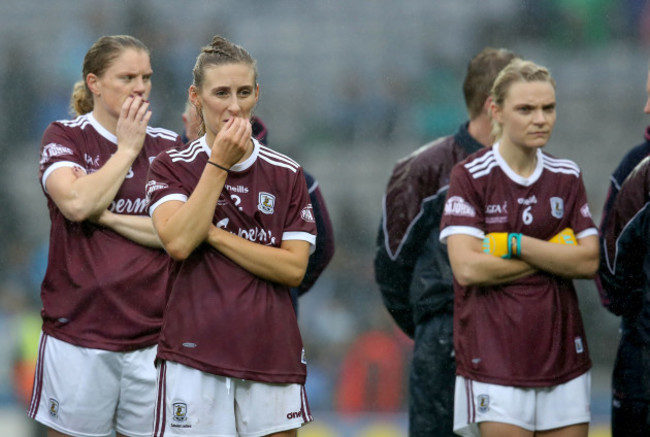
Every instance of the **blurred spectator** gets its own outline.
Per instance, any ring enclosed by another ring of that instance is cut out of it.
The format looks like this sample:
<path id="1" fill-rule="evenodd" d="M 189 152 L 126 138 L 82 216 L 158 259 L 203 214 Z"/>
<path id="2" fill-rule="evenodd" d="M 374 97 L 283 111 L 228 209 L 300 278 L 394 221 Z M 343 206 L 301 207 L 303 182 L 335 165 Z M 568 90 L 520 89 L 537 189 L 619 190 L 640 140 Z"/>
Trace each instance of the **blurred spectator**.
<path id="1" fill-rule="evenodd" d="M 147 401 L 155 404 L 157 384 L 153 363 L 165 305 L 169 261 L 145 211 L 145 183 L 150 162 L 160 152 L 182 144 L 179 137 L 171 131 L 150 127 L 149 99 L 152 73 L 149 50 L 142 42 L 128 35 L 112 35 L 98 38 L 89 49 L 83 61 L 81 79 L 75 83 L 70 102 L 77 116 L 74 120 L 60 120 L 50 123 L 42 137 L 38 173 L 51 221 L 48 262 L 41 288 L 42 322 L 34 389 L 28 416 L 50 428 L 49 434 L 141 434 L 152 432 L 153 410 Z"/>
<path id="2" fill-rule="evenodd" d="M 512 51 L 487 47 L 469 61 L 463 87 L 466 109 L 469 120 L 460 126 L 456 134 L 442 137 L 430 142 L 396 163 L 387 186 L 382 206 L 382 217 L 376 242 L 375 277 L 387 309 L 402 331 L 415 340 L 410 378 L 409 405 L 409 428 L 411 436 L 452 436 L 455 360 L 453 340 L 453 313 L 454 297 L 453 280 L 446 249 L 439 241 L 439 228 L 452 167 L 470 154 L 490 145 L 492 140 L 490 118 L 487 111 L 491 102 L 490 91 L 497 74 L 516 56 Z"/>
<path id="3" fill-rule="evenodd" d="M 336 391 L 337 398 L 334 406 L 336 411 L 346 414 L 351 414 L 367 412 L 396 412 L 401 410 L 404 404 L 407 369 L 409 351 L 411 347 L 411 343 L 406 336 L 397 329 L 390 331 L 372 330 L 361 333 L 350 346 L 342 364 Z"/>
<path id="4" fill-rule="evenodd" d="M 548 23 L 557 38 L 557 42 L 563 45 L 601 45 L 611 39 L 612 29 L 612 22 L 611 17 L 616 3 L 611 0 L 551 0 L 551 4 L 557 12 L 556 19 Z"/>
<path id="5" fill-rule="evenodd" d="M 601 262 L 597 284 L 603 305 L 611 312 L 621 317 L 620 331 L 621 335 L 612 377 L 612 417 L 611 424 L 613 437 L 650 436 L 650 384 L 644 383 L 650 380 L 650 367 L 643 357 L 650 357 L 650 333 L 647 327 L 650 320 L 646 297 L 650 276 L 643 264 L 648 256 L 647 246 L 638 242 L 647 239 L 647 203 L 649 199 L 650 179 L 648 175 L 648 158 L 650 154 L 650 125 L 644 131 L 644 141 L 627 152 L 612 174 L 608 194 L 602 214 L 600 227 L 601 249 Z M 647 97 L 643 113 L 650 116 L 650 71 L 646 83 Z"/>

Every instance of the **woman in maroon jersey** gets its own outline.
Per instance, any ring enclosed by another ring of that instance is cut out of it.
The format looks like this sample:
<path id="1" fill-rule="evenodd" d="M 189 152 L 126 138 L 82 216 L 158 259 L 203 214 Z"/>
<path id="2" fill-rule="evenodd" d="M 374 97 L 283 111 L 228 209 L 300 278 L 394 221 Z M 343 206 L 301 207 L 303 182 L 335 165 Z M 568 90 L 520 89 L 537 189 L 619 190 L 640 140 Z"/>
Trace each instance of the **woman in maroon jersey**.
<path id="1" fill-rule="evenodd" d="M 75 85 L 71 101 L 77 118 L 52 122 L 45 131 L 42 141 L 39 177 L 48 205 L 51 222 L 48 264 L 41 291 L 43 324 L 33 393 L 29 415 L 49 428 L 48 436 L 83 435 L 108 436 L 115 432 L 117 436 L 151 436 L 156 390 L 156 371 L 153 363 L 162 320 L 170 262 L 154 232 L 151 220 L 146 214 L 144 186 L 150 163 L 159 152 L 183 144 L 174 132 L 147 126 L 151 116 L 148 99 L 151 89 L 152 72 L 149 51 L 141 41 L 129 36 L 103 36 L 95 42 L 83 60 L 83 80 Z"/>
<path id="2" fill-rule="evenodd" d="M 251 115 L 259 97 L 256 63 L 246 50 L 216 35 L 197 57 L 189 98 L 202 118 L 202 136 L 180 149 L 161 154 L 152 164 L 147 189 L 154 226 L 167 252 L 179 262 L 166 311 L 158 350 L 159 390 L 154 436 L 198 435 L 296 436 L 296 429 L 311 420 L 304 389 L 306 366 L 302 342 L 291 300 L 290 287 L 299 285 L 306 271 L 310 249 L 315 242 L 316 225 L 302 168 L 292 159 L 265 146 L 252 136 Z"/>
<path id="3" fill-rule="evenodd" d="M 591 218 L 580 170 L 572 161 L 553 157 L 541 150 L 548 142 L 556 120 L 555 83 L 548 70 L 529 61 L 514 60 L 500 73 L 493 86 L 491 107 L 496 143 L 490 148 L 476 152 L 453 169 L 441 227 L 441 240 L 446 241 L 455 282 L 454 341 L 457 364 L 454 431 L 462 435 L 587 437 L 590 418 L 590 358 L 572 278 L 593 278 L 598 266 L 598 247 L 597 230 Z"/>

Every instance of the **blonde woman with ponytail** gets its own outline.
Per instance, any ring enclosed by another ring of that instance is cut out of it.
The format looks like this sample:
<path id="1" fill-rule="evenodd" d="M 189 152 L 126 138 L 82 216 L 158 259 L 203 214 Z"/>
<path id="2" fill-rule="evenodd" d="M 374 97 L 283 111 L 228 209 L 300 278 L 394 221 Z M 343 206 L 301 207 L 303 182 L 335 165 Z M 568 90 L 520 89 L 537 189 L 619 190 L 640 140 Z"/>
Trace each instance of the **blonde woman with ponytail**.
<path id="1" fill-rule="evenodd" d="M 557 158 L 543 151 L 551 136 L 556 120 L 555 82 L 547 69 L 532 62 L 516 59 L 500 72 L 492 87 L 491 113 L 496 141 L 491 147 L 475 153 L 456 165 L 452 171 L 441 227 L 440 240 L 446 243 L 455 282 L 454 341 L 457 370 L 455 397 L 454 432 L 464 436 L 503 437 L 587 437 L 590 418 L 590 375 L 591 362 L 573 279 L 593 278 L 598 267 L 598 234 L 590 212 L 580 169 L 573 161 Z"/>
<path id="2" fill-rule="evenodd" d="M 51 223 L 48 264 L 41 291 L 43 323 L 35 381 L 29 416 L 49 427 L 47 436 L 151 436 L 156 391 L 154 359 L 163 316 L 170 264 L 146 212 L 145 183 L 150 163 L 158 153 L 183 143 L 174 132 L 148 126 L 152 114 L 149 101 L 152 73 L 149 51 L 141 41 L 126 35 L 102 36 L 91 47 L 84 58 L 82 80 L 75 84 L 71 99 L 76 118 L 51 122 L 42 137 L 39 178 L 47 201 Z"/>
<path id="3" fill-rule="evenodd" d="M 188 143 L 186 147 L 159 155 L 152 165 L 147 186 L 153 223 L 165 249 L 179 263 L 178 271 L 171 290 L 158 350 L 159 391 L 154 436 L 295 436 L 298 428 L 312 420 L 304 386 L 307 374 L 305 355 L 289 288 L 300 285 L 307 267 L 310 250 L 315 243 L 316 226 L 302 167 L 294 160 L 262 144 L 252 136 L 251 116 L 259 96 L 256 62 L 245 49 L 217 35 L 197 57 L 188 96 L 201 118 L 201 137 Z"/>

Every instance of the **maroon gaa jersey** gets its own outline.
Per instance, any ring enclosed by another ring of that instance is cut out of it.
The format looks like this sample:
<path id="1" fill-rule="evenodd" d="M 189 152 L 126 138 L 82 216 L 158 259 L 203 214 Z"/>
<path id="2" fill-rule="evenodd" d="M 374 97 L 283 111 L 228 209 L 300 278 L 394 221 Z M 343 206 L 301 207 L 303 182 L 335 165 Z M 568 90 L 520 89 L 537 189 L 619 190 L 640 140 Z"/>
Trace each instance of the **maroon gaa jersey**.
<path id="1" fill-rule="evenodd" d="M 162 322 L 168 270 L 170 266 L 169 258 L 163 250 L 156 250 L 142 246 L 125 238 L 113 231 L 86 221 L 78 223 L 67 220 L 47 193 L 46 182 L 51 172 L 61 167 L 76 167 L 88 174 L 99 170 L 117 149 L 117 138 L 101 126 L 90 113 L 71 120 L 64 120 L 51 123 L 46 130 L 42 140 L 39 175 L 47 201 L 51 223 L 48 264 L 41 290 L 43 330 L 46 334 L 75 345 L 114 351 L 127 351 L 156 344 Z M 164 129 L 148 127 L 143 148 L 108 209 L 114 213 L 146 217 L 145 190 L 146 178 L 150 163 L 159 152 L 182 144 L 177 134 Z"/>
<path id="2" fill-rule="evenodd" d="M 304 383 L 306 374 L 303 346 L 288 286 L 270 282 L 248 272 L 205 242 L 179 265 L 167 307 L 158 350 L 158 358 L 177 362 L 208 373 L 265 382 L 290 383 Z M 280 247 L 283 240 L 303 240 L 315 245 L 316 228 L 302 168 L 293 160 L 254 141 L 254 150 L 249 158 L 231 168 L 215 209 L 213 224 L 234 234 L 259 244 Z M 161 203 L 173 200 L 186 201 L 196 186 L 211 152 L 203 137 L 189 144 L 183 150 L 172 150 L 158 156 L 152 165 L 147 186 L 151 215 Z"/>
<path id="3" fill-rule="evenodd" d="M 573 281 L 544 272 L 539 272 L 511 282 L 494 286 L 462 287 L 455 280 L 454 337 L 458 374 L 473 380 L 510 386 L 537 387 L 556 385 L 577 377 L 592 367 Z M 498 143 L 491 148 L 478 151 L 454 167 L 441 224 L 441 241 L 454 234 L 467 234 L 481 239 L 489 232 L 515 232 L 547 241 L 566 227 L 572 228 L 579 239 L 598 233 L 592 220 L 580 171 L 576 164 L 569 160 L 555 158 L 537 149 L 537 168 L 529 178 L 523 178 L 510 169 L 499 153 Z"/>

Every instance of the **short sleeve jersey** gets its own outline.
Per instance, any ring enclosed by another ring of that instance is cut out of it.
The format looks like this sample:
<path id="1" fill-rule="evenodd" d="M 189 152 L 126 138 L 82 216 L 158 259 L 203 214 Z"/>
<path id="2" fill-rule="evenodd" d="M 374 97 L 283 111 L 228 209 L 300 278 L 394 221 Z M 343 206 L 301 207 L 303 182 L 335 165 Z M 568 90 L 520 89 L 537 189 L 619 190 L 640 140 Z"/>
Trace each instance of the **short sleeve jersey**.
<path id="1" fill-rule="evenodd" d="M 46 183 L 52 172 L 61 167 L 74 167 L 87 174 L 98 171 L 117 150 L 117 138 L 98 123 L 90 112 L 71 120 L 64 120 L 51 123 L 46 130 L 42 139 L 39 173 L 41 184 L 46 197 L 51 223 L 48 264 L 41 290 L 43 327 L 45 333 L 61 340 L 80 346 L 116 351 L 132 350 L 156 344 L 161 325 L 167 282 L 167 272 L 170 266 L 169 258 L 164 251 L 147 248 L 125 238 L 111 230 L 86 221 L 78 223 L 66 219 L 47 192 Z M 168 130 L 148 127 L 142 151 L 135 160 L 123 183 L 108 209 L 114 213 L 146 217 L 145 186 L 149 165 L 158 153 L 182 144 L 178 135 Z"/>
<path id="2" fill-rule="evenodd" d="M 303 346 L 288 286 L 267 281 L 245 270 L 205 242 L 178 266 L 178 273 L 172 287 L 158 349 L 158 358 L 177 362 L 207 373 L 264 382 L 285 383 L 304 383 L 306 374 Z M 254 147 L 251 157 L 231 168 L 215 209 L 213 224 L 234 234 L 258 244 L 279 247 L 283 240 L 303 240 L 315 245 L 316 225 L 302 168 L 293 160 L 260 144 L 253 139 Z M 152 165 L 146 192 L 150 199 L 150 215 L 160 205 L 170 200 L 186 201 L 194 190 L 209 158 L 210 150 L 203 137 L 189 144 L 182 150 L 174 150 L 160 155 Z"/>
<path id="3" fill-rule="evenodd" d="M 538 272 L 506 284 L 462 287 L 455 280 L 454 337 L 458 374 L 473 380 L 502 385 L 526 387 L 542 387 L 560 384 L 578 376 L 590 368 L 591 364 L 577 298 L 572 281 L 544 272 Z M 571 160 L 557 159 L 538 149 L 536 168 L 530 177 L 523 178 L 510 169 L 499 153 L 498 143 L 491 148 L 479 151 L 454 167 L 441 224 L 441 241 L 454 234 L 467 234 L 481 239 L 489 232 L 517 232 L 546 241 L 565 228 L 572 227 L 578 239 L 597 234 L 587 202 L 586 193 L 579 168 Z"/>

